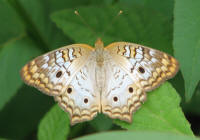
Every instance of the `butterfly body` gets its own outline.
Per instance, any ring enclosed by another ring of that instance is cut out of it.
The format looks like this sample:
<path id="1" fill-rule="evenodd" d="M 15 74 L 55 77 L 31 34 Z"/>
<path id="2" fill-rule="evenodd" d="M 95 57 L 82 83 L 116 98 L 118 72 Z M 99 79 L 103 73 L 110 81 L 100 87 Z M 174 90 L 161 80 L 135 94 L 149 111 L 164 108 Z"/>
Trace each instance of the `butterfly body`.
<path id="1" fill-rule="evenodd" d="M 53 51 L 38 57 L 30 62 L 21 69 L 21 78 L 29 85 L 36 87 L 45 94 L 53 96 L 55 99 L 64 110 L 69 113 L 72 124 L 90 120 L 94 118 L 98 112 L 102 112 L 112 118 L 117 118 L 128 122 L 132 122 L 132 115 L 141 105 L 146 99 L 146 92 L 152 90 L 157 87 L 166 80 L 174 76 L 178 70 L 178 62 L 172 57 L 162 52 L 137 44 L 125 42 L 119 42 L 113 43 L 104 48 L 104 43 L 98 38 L 95 44 L 95 49 L 85 44 L 74 44 Z"/>

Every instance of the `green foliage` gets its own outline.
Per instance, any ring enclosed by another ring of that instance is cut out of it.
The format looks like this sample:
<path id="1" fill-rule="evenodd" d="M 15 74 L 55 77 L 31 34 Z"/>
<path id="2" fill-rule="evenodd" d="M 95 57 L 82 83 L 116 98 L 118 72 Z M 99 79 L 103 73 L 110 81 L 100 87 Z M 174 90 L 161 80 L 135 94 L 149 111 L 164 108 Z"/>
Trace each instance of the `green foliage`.
<path id="1" fill-rule="evenodd" d="M 54 102 L 52 98 L 40 93 L 38 90 L 28 86 L 23 85 L 17 92 L 15 96 L 11 98 L 1 111 L 0 114 L 0 125 L 1 123 L 0 132 L 0 136 L 11 139 L 22 139 L 28 135 L 26 134 L 31 134 L 32 132 L 37 130 L 36 129 L 41 119 L 49 109 L 52 105 Z"/>
<path id="2" fill-rule="evenodd" d="M 149 8 L 155 11 L 155 12 L 159 12 L 159 13 L 164 15 L 170 18 L 173 16 L 173 12 L 174 0 L 169 0 L 163 1 L 157 0 L 153 0 L 153 2 L 148 0 L 141 0 L 143 1 L 139 0 L 120 0 L 121 3 L 126 3 L 128 5 L 140 5 L 146 8 Z"/>
<path id="3" fill-rule="evenodd" d="M 5 104 L 15 93 L 22 84 L 22 82 L 20 79 L 20 70 L 24 64 L 32 58 L 40 54 L 40 50 L 36 47 L 37 45 L 31 40 L 27 37 L 22 37 L 24 36 L 17 38 L 12 40 L 4 45 L 0 53 L 0 59 L 3 61 L 0 61 L 1 68 L 0 71 L 0 79 L 5 79 L 0 81 L 1 96 L 0 101 L 0 109 L 2 109 L 2 108 Z"/>
<path id="4" fill-rule="evenodd" d="M 188 112 L 192 114 L 196 114 L 200 115 L 200 107 L 199 109 L 200 103 L 200 83 L 199 83 L 197 88 L 196 89 L 195 93 L 191 101 L 182 105 L 185 112 Z"/>
<path id="5" fill-rule="evenodd" d="M 0 35 L 0 45 L 2 44 L 11 38 L 18 36 L 23 32 L 23 25 L 20 23 L 18 17 L 17 19 L 17 15 L 14 10 L 14 9 L 11 8 L 5 1 L 1 0 L 0 3 L 0 32 L 1 30 Z"/>
<path id="6" fill-rule="evenodd" d="M 128 41 L 142 44 L 156 48 L 172 54 L 171 36 L 172 34 L 172 23 L 169 23 L 169 19 L 164 17 L 148 8 L 144 9 L 141 7 L 136 5 L 133 7 L 128 7 L 124 5 L 120 6 L 116 5 L 114 6 L 105 6 L 99 7 L 95 6 L 85 7 L 80 7 L 78 10 L 80 14 L 90 26 L 88 27 L 81 21 L 80 17 L 74 14 L 74 10 L 70 9 L 66 9 L 61 11 L 56 12 L 51 16 L 52 20 L 56 23 L 58 27 L 62 29 L 65 34 L 77 42 L 85 43 L 93 45 L 97 38 L 98 37 L 102 37 L 106 45 L 112 42 L 117 41 Z M 124 13 L 120 17 L 116 17 L 113 25 L 112 20 L 117 14 L 121 8 Z M 105 34 L 103 36 L 102 33 L 106 30 Z M 93 30 L 92 32 L 91 27 Z M 165 28 L 162 27 L 165 26 Z"/>
<path id="7" fill-rule="evenodd" d="M 0 138 L 0 140 L 6 140 L 8 139 Z"/>
<path id="8" fill-rule="evenodd" d="M 55 48 L 65 44 L 67 41 L 66 36 L 63 35 L 62 32 L 57 29 L 56 29 L 55 25 L 51 22 L 48 15 L 50 14 L 52 8 L 50 8 L 54 5 L 46 4 L 46 2 L 45 1 L 37 0 L 31 1 L 33 0 L 7 0 L 10 5 L 15 9 L 21 20 L 21 21 L 25 26 L 25 28 L 27 31 L 40 46 L 39 46 L 43 51 L 47 51 L 51 49 L 55 49 Z"/>
<path id="9" fill-rule="evenodd" d="M 70 128 L 69 126 L 70 122 L 66 113 L 63 110 L 62 111 L 58 105 L 56 105 L 51 108 L 51 109 L 45 116 L 41 121 L 39 126 L 38 135 L 38 140 L 65 140 L 69 132 Z"/>
<path id="10" fill-rule="evenodd" d="M 176 0 L 174 14 L 174 40 L 173 44 L 174 44 L 175 55 L 179 61 L 181 70 L 182 71 L 185 83 L 185 87 L 186 93 L 185 93 L 187 101 L 191 99 L 192 96 L 199 81 L 200 77 L 199 68 L 200 70 L 200 54 L 199 56 L 200 48 L 200 33 L 198 29 L 200 26 L 200 19 L 199 15 L 200 11 L 199 5 L 200 7 L 200 2 L 199 0 L 195 0 L 192 2 L 185 0 Z"/>
<path id="11" fill-rule="evenodd" d="M 199 42 L 200 38 L 198 29 L 200 25 L 199 12 L 200 1 L 196 0 L 192 2 L 184 0 L 168 0 L 164 1 L 156 0 L 83 0 L 61 0 L 57 1 L 53 0 L 1 0 L 0 5 L 0 98 L 0 138 L 11 139 L 70 139 L 96 132 L 125 129 L 126 132 L 115 131 L 108 133 L 104 133 L 78 138 L 82 139 L 122 139 L 122 137 L 128 139 L 180 139 L 191 140 L 196 138 L 185 135 L 193 135 L 190 126 L 183 113 L 179 104 L 185 95 L 187 100 L 191 102 L 186 104 L 182 101 L 182 105 L 184 109 L 184 113 L 196 114 L 200 115 L 200 111 L 198 107 L 200 102 L 200 86 L 196 87 L 199 81 L 200 77 L 198 72 L 200 64 L 199 58 L 200 46 Z M 167 82 L 157 89 L 148 94 L 148 99 L 141 108 L 134 114 L 132 125 L 118 120 L 113 120 L 104 115 L 100 114 L 92 121 L 83 123 L 70 127 L 67 113 L 63 112 L 57 105 L 51 106 L 55 103 L 52 98 L 42 94 L 37 90 L 31 87 L 25 86 L 20 78 L 19 72 L 23 65 L 35 57 L 43 53 L 68 44 L 77 43 L 83 43 L 93 45 L 97 37 L 101 37 L 106 45 L 116 41 L 127 41 L 145 45 L 157 49 L 161 50 L 175 56 L 179 60 L 181 68 L 177 76 L 170 81 L 172 85 Z M 86 26 L 81 20 L 81 18 L 74 14 L 74 10 L 78 10 L 80 14 L 85 20 L 90 27 Z M 119 10 L 123 10 L 123 14 L 115 18 Z M 198 131 L 199 125 L 194 130 Z M 191 125 L 195 127 L 195 123 Z"/>
<path id="12" fill-rule="evenodd" d="M 111 129 L 113 125 L 112 123 L 112 119 L 111 119 L 108 117 L 102 114 L 98 114 L 98 115 L 95 119 L 90 122 L 90 124 L 95 130 L 100 131 L 105 131 Z"/>
<path id="13" fill-rule="evenodd" d="M 192 137 L 181 135 L 176 135 L 168 133 L 149 132 L 143 131 L 142 132 L 140 131 L 132 132 L 134 131 L 125 131 L 127 132 L 121 131 L 117 131 L 115 132 L 111 132 L 96 134 L 88 136 L 85 136 L 81 138 L 76 139 L 79 140 L 102 140 L 102 139 L 106 140 L 115 139 L 115 140 L 128 139 L 126 140 L 131 139 L 147 140 L 159 140 L 157 139 L 168 140 L 199 140 L 199 139 Z"/>
<path id="14" fill-rule="evenodd" d="M 114 121 L 120 126 L 129 130 L 154 130 L 158 131 L 171 132 L 179 134 L 182 134 L 193 135 L 192 130 L 191 132 L 190 126 L 186 119 L 185 120 L 184 115 L 179 105 L 180 105 L 180 98 L 173 87 L 168 83 L 167 82 L 155 91 L 148 93 L 148 99 L 144 104 L 141 109 L 136 112 L 133 117 L 133 122 L 134 123 L 130 124 L 120 121 Z"/>

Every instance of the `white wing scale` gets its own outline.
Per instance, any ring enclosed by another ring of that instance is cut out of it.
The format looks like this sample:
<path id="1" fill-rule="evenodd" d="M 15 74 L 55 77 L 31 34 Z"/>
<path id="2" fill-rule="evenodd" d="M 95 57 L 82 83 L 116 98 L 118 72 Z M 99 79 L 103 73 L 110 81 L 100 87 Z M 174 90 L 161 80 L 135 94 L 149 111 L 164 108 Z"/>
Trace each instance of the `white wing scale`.
<path id="1" fill-rule="evenodd" d="M 100 94 L 96 85 L 94 81 L 95 71 L 95 64 L 93 60 L 91 60 L 85 64 L 75 75 L 70 83 L 69 83 L 67 92 L 66 92 L 59 96 L 55 96 L 54 98 L 65 111 L 69 112 L 69 113 L 71 120 L 71 124 L 80 123 L 78 122 L 87 121 L 92 119 L 98 114 L 96 113 L 100 111 Z"/>

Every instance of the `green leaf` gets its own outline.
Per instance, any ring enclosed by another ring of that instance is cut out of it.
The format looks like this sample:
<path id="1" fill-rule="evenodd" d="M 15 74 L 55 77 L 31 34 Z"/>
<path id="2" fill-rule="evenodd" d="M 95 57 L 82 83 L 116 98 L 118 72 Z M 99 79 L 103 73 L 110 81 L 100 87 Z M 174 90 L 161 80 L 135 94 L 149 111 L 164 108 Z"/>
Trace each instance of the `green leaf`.
<path id="1" fill-rule="evenodd" d="M 129 130 L 153 130 L 167 132 L 171 132 L 179 134 L 189 135 L 193 135 L 193 133 L 191 129 L 190 130 L 190 125 L 184 116 L 180 106 L 179 107 L 180 102 L 180 98 L 172 86 L 167 82 L 164 84 L 159 88 L 149 93 L 148 94 L 147 101 L 142 106 L 133 116 L 133 123 L 129 124 L 118 120 L 114 121 L 120 126 Z"/>
<path id="2" fill-rule="evenodd" d="M 0 72 L 0 80 L 1 78 L 0 85 L 0 90 L 1 88 L 0 95 L 0 111 L 5 104 L 17 91 L 22 84 L 22 81 L 20 77 L 20 70 L 25 63 L 29 61 L 32 57 L 39 55 L 42 52 L 36 47 L 37 45 L 27 37 L 25 36 L 21 36 L 21 37 L 14 39 L 4 45 L 0 52 L 0 67 L 1 65 Z"/>
<path id="3" fill-rule="evenodd" d="M 57 1 L 53 0 L 48 0 L 48 6 L 51 12 L 55 12 L 56 11 L 65 9 L 69 8 L 70 9 L 74 8 L 78 9 L 80 8 L 76 8 L 81 6 L 96 5 L 103 4 L 109 0 L 100 0 L 102 1 L 96 0 L 83 0 L 85 1 L 81 0 L 70 1 L 62 0 Z"/>
<path id="4" fill-rule="evenodd" d="M 133 139 L 144 140 L 199 140 L 198 138 L 186 136 L 184 135 L 178 135 L 167 133 L 152 132 L 138 131 L 114 131 L 116 132 L 111 132 L 95 134 L 87 136 L 82 137 L 75 140 L 112 140 L 110 139 L 119 140 L 123 140 L 121 139 L 129 140 Z"/>
<path id="5" fill-rule="evenodd" d="M 62 32 L 56 28 L 49 18 L 50 11 L 49 7 L 53 6 L 48 4 L 47 5 L 46 1 L 38 0 L 33 0 L 35 1 L 29 0 L 7 0 L 7 1 L 13 8 L 19 16 L 22 22 L 25 26 L 28 33 L 39 45 L 38 47 L 40 47 L 44 51 L 48 51 L 64 45 L 68 42 L 69 42 L 69 39 L 65 36 L 64 36 Z"/>
<path id="6" fill-rule="evenodd" d="M 1 140 L 7 140 L 9 139 L 1 138 L 0 139 Z"/>
<path id="7" fill-rule="evenodd" d="M 0 35 L 0 44 L 2 44 L 7 41 L 13 37 L 19 36 L 22 32 L 24 32 L 22 23 L 20 23 L 20 22 L 17 18 L 17 14 L 15 12 L 5 1 L 1 0 L 0 3 L 0 32 L 1 30 Z"/>
<path id="8" fill-rule="evenodd" d="M 121 3 L 125 3 L 129 5 L 141 5 L 147 8 L 150 8 L 156 12 L 159 12 L 171 18 L 172 18 L 173 14 L 174 0 L 167 0 L 163 1 L 157 0 L 150 0 L 152 1 L 146 0 L 120 0 Z"/>
<path id="9" fill-rule="evenodd" d="M 30 139 L 28 138 L 24 138 L 26 137 L 34 132 L 38 126 L 39 122 L 41 119 L 54 103 L 55 103 L 52 97 L 47 96 L 43 94 L 36 89 L 32 87 L 25 85 L 23 85 L 15 94 L 4 107 L 0 112 L 0 125 L 1 123 L 0 132 L 0 136 L 3 137 L 11 139 Z M 20 130 L 19 128 L 20 125 Z"/>
<path id="10" fill-rule="evenodd" d="M 182 105 L 184 112 L 188 112 L 186 113 L 191 114 L 200 115 L 200 107 L 199 109 L 200 103 L 200 81 L 198 85 L 198 86 L 195 92 L 193 97 L 192 98 L 189 102 L 183 102 Z"/>
<path id="11" fill-rule="evenodd" d="M 72 139 L 76 137 L 80 136 L 88 132 L 85 132 L 86 128 L 85 130 L 86 126 L 88 128 L 88 127 L 87 123 L 79 123 L 75 125 L 70 128 L 70 132 L 68 136 L 68 139 Z M 90 129 L 86 129 L 89 130 L 90 130 Z"/>
<path id="12" fill-rule="evenodd" d="M 96 131 L 99 131 L 97 132 L 101 131 L 105 131 L 111 129 L 111 128 L 113 125 L 112 121 L 109 117 L 104 115 L 105 114 L 98 114 L 98 116 L 94 118 L 95 119 L 89 122 L 92 127 L 96 129 Z"/>
<path id="13" fill-rule="evenodd" d="M 58 27 L 62 29 L 65 34 L 71 38 L 77 43 L 85 43 L 93 45 L 97 37 L 101 37 L 104 39 L 105 45 L 112 42 L 117 41 L 126 41 L 133 42 L 153 47 L 164 51 L 172 54 L 172 25 L 169 20 L 169 19 L 160 14 L 153 11 L 145 7 L 135 5 L 130 7 L 126 5 L 116 5 L 112 6 L 104 6 L 98 7 L 94 6 L 80 7 L 78 11 L 85 20 L 89 25 L 90 27 L 94 29 L 95 33 L 85 25 L 84 25 L 79 16 L 75 15 L 73 10 L 68 9 L 56 12 L 51 15 L 52 20 L 55 22 Z M 123 10 L 125 12 L 119 17 L 117 17 L 113 24 L 112 19 L 118 14 L 119 10 Z M 103 37 L 102 36 L 102 32 L 107 29 Z"/>
<path id="14" fill-rule="evenodd" d="M 184 102 L 185 96 L 185 89 L 183 76 L 180 70 L 179 71 L 174 78 L 169 80 L 170 82 L 179 94 L 181 96 L 182 102 Z"/>
<path id="15" fill-rule="evenodd" d="M 174 13 L 174 43 L 173 41 L 174 49 L 174 53 L 177 59 L 179 60 L 180 64 L 180 68 L 182 72 L 184 78 L 185 84 L 185 92 L 186 100 L 189 101 L 193 95 L 195 89 L 200 79 L 200 72 L 199 74 L 200 66 L 200 33 L 198 29 L 199 29 L 200 25 L 200 15 L 199 17 L 200 10 L 199 5 L 200 7 L 200 1 L 198 0 L 193 0 L 192 2 L 187 0 L 176 0 L 175 4 Z"/>
<path id="16" fill-rule="evenodd" d="M 49 17 L 49 16 L 53 11 L 69 7 L 71 8 L 73 7 L 77 7 L 81 5 L 85 5 L 89 3 L 101 3 L 97 1 L 99 0 L 78 0 L 74 1 L 62 0 L 57 1 L 53 0 L 46 1 L 42 0 L 7 0 L 10 4 L 16 11 L 24 24 L 25 25 L 28 32 L 39 44 L 40 42 L 40 47 L 45 51 L 47 51 L 63 46 L 72 42 L 68 37 L 64 36 L 64 35 L 61 30 L 58 29 L 52 22 Z"/>
<path id="17" fill-rule="evenodd" d="M 55 105 L 45 116 L 40 123 L 38 133 L 38 139 L 41 140 L 66 140 L 67 137 L 69 133 L 69 128 L 70 122 L 68 117 L 66 113 L 57 105 Z"/>

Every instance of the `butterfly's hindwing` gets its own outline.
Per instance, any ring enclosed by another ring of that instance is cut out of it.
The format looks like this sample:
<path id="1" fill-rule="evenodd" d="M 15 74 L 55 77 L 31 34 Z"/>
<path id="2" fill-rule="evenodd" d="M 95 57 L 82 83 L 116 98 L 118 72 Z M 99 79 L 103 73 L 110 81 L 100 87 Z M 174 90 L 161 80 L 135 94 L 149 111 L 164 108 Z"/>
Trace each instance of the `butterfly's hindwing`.
<path id="1" fill-rule="evenodd" d="M 55 100 L 58 101 L 59 104 L 63 110 L 69 112 L 71 123 L 71 124 L 75 124 L 83 121 L 87 121 L 92 119 L 98 114 L 96 113 L 100 111 L 100 94 L 97 89 L 95 81 L 95 63 L 94 59 L 89 58 L 91 59 L 76 73 L 71 81 L 68 86 L 66 92 L 59 96 L 54 96 Z"/>
<path id="2" fill-rule="evenodd" d="M 146 93 L 135 85 L 134 82 L 129 76 L 122 68 L 112 61 L 111 61 L 107 63 L 106 68 L 106 86 L 104 91 L 101 96 L 102 112 L 112 118 L 116 118 L 130 122 L 132 121 L 132 115 L 141 105 L 146 99 Z"/>

